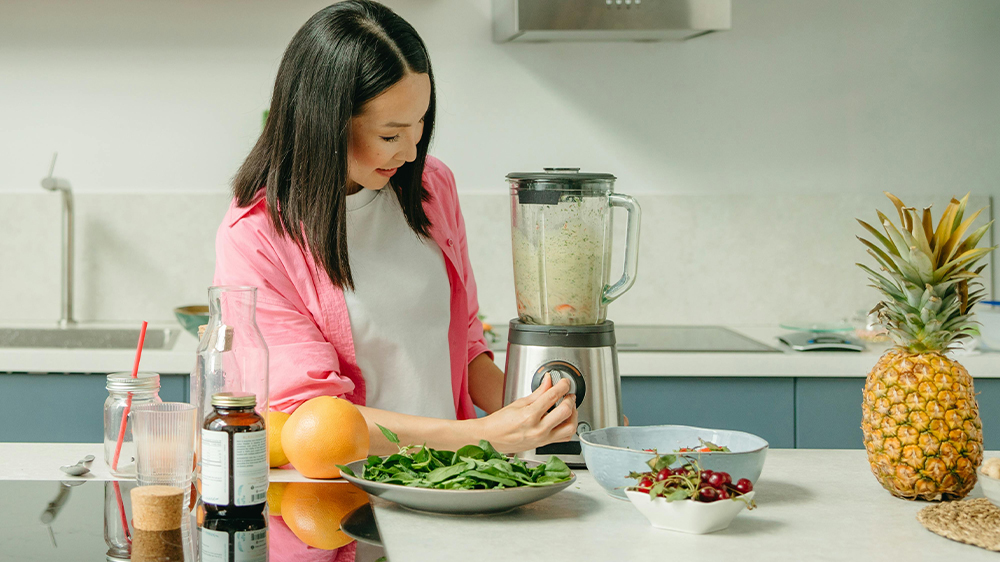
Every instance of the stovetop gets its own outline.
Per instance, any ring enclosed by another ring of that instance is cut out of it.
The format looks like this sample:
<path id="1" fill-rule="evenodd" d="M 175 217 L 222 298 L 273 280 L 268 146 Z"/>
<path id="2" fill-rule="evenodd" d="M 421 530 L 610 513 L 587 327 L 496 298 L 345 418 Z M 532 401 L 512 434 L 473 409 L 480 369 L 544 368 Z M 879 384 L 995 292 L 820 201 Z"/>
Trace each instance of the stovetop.
<path id="1" fill-rule="evenodd" d="M 618 352 L 781 352 L 728 328 L 710 325 L 701 326 L 659 325 L 623 325 L 615 324 L 615 331 Z M 507 326 L 495 326 L 494 330 L 499 337 L 499 341 L 489 344 L 494 351 L 504 351 L 506 347 Z"/>

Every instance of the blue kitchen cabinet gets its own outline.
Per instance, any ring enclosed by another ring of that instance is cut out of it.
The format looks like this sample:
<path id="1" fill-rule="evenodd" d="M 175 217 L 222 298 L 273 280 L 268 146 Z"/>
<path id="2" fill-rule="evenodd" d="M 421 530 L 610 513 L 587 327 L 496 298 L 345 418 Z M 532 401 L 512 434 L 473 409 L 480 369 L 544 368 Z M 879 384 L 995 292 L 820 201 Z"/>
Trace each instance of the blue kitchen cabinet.
<path id="1" fill-rule="evenodd" d="M 103 442 L 103 409 L 108 393 L 105 387 L 106 377 L 100 374 L 13 374 L 0 374 L 0 442 Z M 161 387 L 159 394 L 162 401 L 188 402 L 189 387 L 187 375 L 161 375 Z"/>
<path id="2" fill-rule="evenodd" d="M 863 437 L 861 428 L 862 395 L 865 379 L 860 377 L 850 377 L 836 378 L 796 378 L 795 428 L 797 448 L 840 449 L 863 449 Z"/>
<path id="3" fill-rule="evenodd" d="M 976 392 L 983 428 L 984 446 L 987 451 L 995 451 L 1000 450 L 1000 379 L 990 378 L 974 379 L 974 388 Z"/>
<path id="4" fill-rule="evenodd" d="M 863 449 L 863 435 L 860 428 L 861 422 L 862 395 L 865 378 L 796 378 L 795 428 L 796 432 L 796 448 L 848 449 Z M 981 378 L 974 381 L 983 427 L 984 445 L 986 450 L 1000 450 L 1000 379 Z"/>
<path id="5" fill-rule="evenodd" d="M 794 416 L 795 408 L 794 378 L 726 377 L 623 377 L 621 382 L 623 410 L 632 425 L 680 424 L 710 428 L 739 430 L 756 434 L 768 441 L 772 448 L 795 448 Z"/>

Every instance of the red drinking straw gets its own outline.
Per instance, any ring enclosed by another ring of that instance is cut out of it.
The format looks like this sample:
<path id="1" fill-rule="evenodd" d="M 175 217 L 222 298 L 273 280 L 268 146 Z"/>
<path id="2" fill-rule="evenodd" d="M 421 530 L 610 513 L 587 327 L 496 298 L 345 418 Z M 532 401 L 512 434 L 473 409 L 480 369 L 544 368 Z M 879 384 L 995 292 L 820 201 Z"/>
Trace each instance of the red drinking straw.
<path id="1" fill-rule="evenodd" d="M 125 535 L 127 541 L 131 544 L 131 540 L 128 522 L 126 515 L 119 483 L 118 481 L 113 481 L 113 485 L 123 528 Z"/>
<path id="2" fill-rule="evenodd" d="M 132 395 L 130 391 L 127 395 L 126 405 L 124 409 L 115 451 L 112 463 L 112 469 L 116 471 L 122 445 L 128 417 L 131 405 Z M 131 544 L 128 522 L 125 514 L 125 510 L 119 484 L 116 480 L 113 484 L 124 531 L 128 542 Z M 132 374 L 132 378 L 137 378 L 138 369 L 139 365 L 147 327 L 147 322 L 143 320 L 141 328 Z"/>
<path id="3" fill-rule="evenodd" d="M 123 411 L 122 419 L 120 429 L 112 462 L 112 470 L 117 470 L 117 466 L 122 445 L 128 417 L 130 411 L 132 396 L 131 391 L 127 395 L 126 405 Z M 147 322 L 143 320 L 142 324 L 132 374 L 132 378 L 137 378 L 138 370 L 147 327 Z"/>

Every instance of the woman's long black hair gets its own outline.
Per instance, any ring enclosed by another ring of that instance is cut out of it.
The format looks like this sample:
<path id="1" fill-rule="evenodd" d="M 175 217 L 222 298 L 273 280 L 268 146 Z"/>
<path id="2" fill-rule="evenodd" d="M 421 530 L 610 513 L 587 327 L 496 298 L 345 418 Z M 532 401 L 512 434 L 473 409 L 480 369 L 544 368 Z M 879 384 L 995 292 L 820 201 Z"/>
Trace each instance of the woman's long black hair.
<path id="1" fill-rule="evenodd" d="M 423 135 L 417 145 L 417 158 L 401 166 L 391 181 L 409 226 L 419 235 L 428 237 L 431 224 L 421 205 L 430 197 L 421 180 L 435 116 L 435 94 L 433 76 L 425 45 L 413 27 L 387 7 L 369 0 L 347 0 L 330 6 L 313 15 L 293 37 L 281 60 L 264 131 L 233 179 L 233 190 L 237 205 L 244 208 L 254 203 L 263 186 L 270 220 L 279 234 L 287 236 L 311 253 L 337 287 L 353 289 L 346 234 L 346 201 L 351 119 L 361 113 L 366 103 L 400 81 L 407 72 L 427 73 L 431 82 L 430 106 L 424 117 Z"/>

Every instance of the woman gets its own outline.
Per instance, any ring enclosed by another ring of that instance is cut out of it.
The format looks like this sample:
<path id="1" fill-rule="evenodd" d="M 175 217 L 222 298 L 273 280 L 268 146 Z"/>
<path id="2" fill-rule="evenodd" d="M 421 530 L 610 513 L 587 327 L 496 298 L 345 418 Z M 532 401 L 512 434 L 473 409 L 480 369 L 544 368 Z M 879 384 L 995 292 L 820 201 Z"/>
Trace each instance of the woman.
<path id="1" fill-rule="evenodd" d="M 502 407 L 503 373 L 493 362 L 479 321 L 476 291 L 453 174 L 444 164 L 427 154 L 435 117 L 434 79 L 425 46 L 413 28 L 389 9 L 372 1 L 354 0 L 331 5 L 314 15 L 293 37 L 280 64 L 265 129 L 234 179 L 234 200 L 217 234 L 216 283 L 258 286 L 257 321 L 270 350 L 270 406 L 287 412 L 316 395 L 340 396 L 357 404 L 368 424 L 372 455 L 396 451 L 375 424 L 392 429 L 403 443 L 425 443 L 434 448 L 453 449 L 487 438 L 500 451 L 517 452 L 568 439 L 576 432 L 577 415 L 568 382 L 544 382 L 532 395 Z M 477 420 L 474 405 L 490 414 Z"/>

